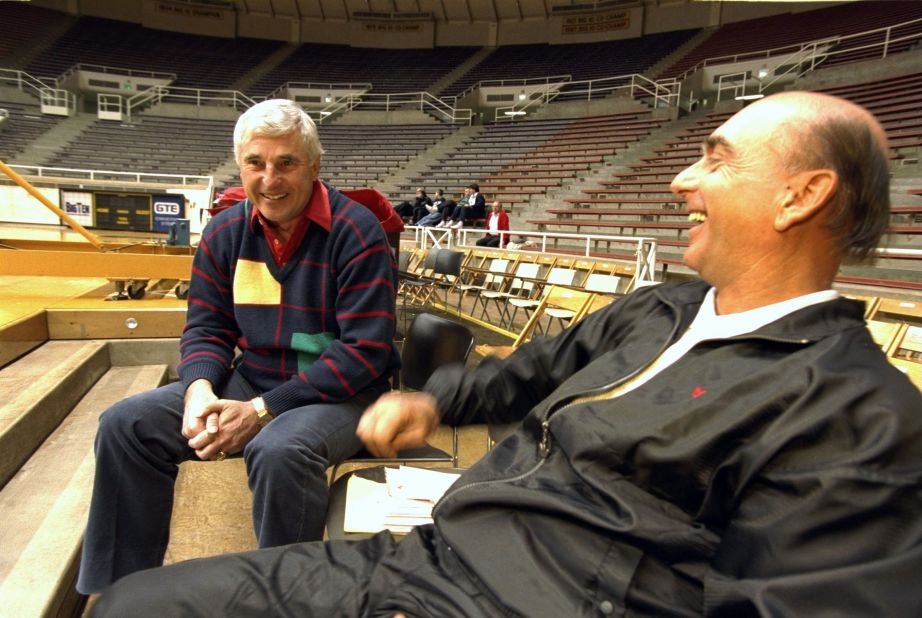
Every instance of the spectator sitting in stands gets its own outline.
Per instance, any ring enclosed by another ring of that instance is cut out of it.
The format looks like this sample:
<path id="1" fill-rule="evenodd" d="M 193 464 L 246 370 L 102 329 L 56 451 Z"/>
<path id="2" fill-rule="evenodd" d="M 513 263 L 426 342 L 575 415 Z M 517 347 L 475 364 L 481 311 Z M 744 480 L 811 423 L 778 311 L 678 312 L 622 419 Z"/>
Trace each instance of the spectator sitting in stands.
<path id="1" fill-rule="evenodd" d="M 446 212 L 450 213 L 456 205 L 454 201 L 443 197 L 443 191 L 440 189 L 435 191 L 432 205 L 427 207 L 428 214 L 417 221 L 415 225 L 422 226 L 437 226 L 442 220 Z"/>
<path id="2" fill-rule="evenodd" d="M 437 227 L 444 228 L 448 228 L 456 221 L 461 219 L 469 201 L 471 193 L 471 188 L 465 187 L 462 194 L 458 195 L 456 201 L 451 209 L 445 208 L 442 212 L 442 220 Z"/>
<path id="3" fill-rule="evenodd" d="M 466 200 L 459 201 L 451 216 L 448 220 L 443 220 L 442 227 L 460 228 L 464 226 L 466 220 L 481 220 L 485 218 L 485 199 L 483 195 L 479 193 L 479 185 L 476 183 L 471 183 L 465 190 Z"/>
<path id="4" fill-rule="evenodd" d="M 258 103 L 239 116 L 234 133 L 234 151 L 246 197 L 215 216 L 205 229 L 193 262 L 186 322 L 180 345 L 179 380 L 112 405 L 101 417 L 95 443 L 96 472 L 77 589 L 84 594 L 98 592 L 123 575 L 162 564 L 167 543 L 178 464 L 188 460 L 219 460 L 238 454 L 245 460 L 253 501 L 253 523 L 260 548 L 322 538 L 328 498 L 326 468 L 351 456 L 362 447 L 355 431 L 363 411 L 390 387 L 389 378 L 400 363 L 394 344 L 395 263 L 377 214 L 318 179 L 322 149 L 314 123 L 299 105 L 282 98 Z M 385 199 L 373 191 L 377 205 Z"/>
<path id="5" fill-rule="evenodd" d="M 477 240 L 476 245 L 481 246 L 494 247 L 505 246 L 509 241 L 509 234 L 500 234 L 509 230 L 509 219 L 507 214 L 498 200 L 491 203 L 491 212 L 487 221 L 487 226 L 488 233 L 481 238 Z"/>
<path id="6" fill-rule="evenodd" d="M 427 207 L 431 205 L 432 201 L 427 195 L 424 189 L 421 187 L 416 189 L 416 195 L 413 203 L 406 201 L 401 202 L 395 209 L 400 216 L 405 219 L 411 219 L 415 223 L 421 218 L 428 214 Z"/>
<path id="7" fill-rule="evenodd" d="M 831 286 L 843 258 L 869 255 L 890 223 L 888 150 L 883 129 L 870 113 L 841 98 L 787 91 L 743 108 L 706 138 L 702 158 L 675 177 L 671 189 L 685 199 L 693 224 L 683 259 L 702 279 L 641 288 L 583 319 L 556 337 L 536 337 L 503 360 L 487 356 L 474 371 L 459 364 L 438 369 L 420 393 L 388 393 L 364 414 L 358 430 L 370 452 L 385 456 L 420 445 L 439 424 L 518 423 L 514 430 L 457 480 L 433 510 L 434 524 L 417 526 L 399 542 L 386 532 L 364 540 L 306 543 L 182 563 L 126 577 L 93 606 L 94 616 L 259 615 L 484 617 L 489 616 L 827 616 L 916 618 L 922 605 L 919 571 L 922 555 L 922 404 L 919 390 L 888 360 L 865 326 L 863 304 L 841 297 Z"/>

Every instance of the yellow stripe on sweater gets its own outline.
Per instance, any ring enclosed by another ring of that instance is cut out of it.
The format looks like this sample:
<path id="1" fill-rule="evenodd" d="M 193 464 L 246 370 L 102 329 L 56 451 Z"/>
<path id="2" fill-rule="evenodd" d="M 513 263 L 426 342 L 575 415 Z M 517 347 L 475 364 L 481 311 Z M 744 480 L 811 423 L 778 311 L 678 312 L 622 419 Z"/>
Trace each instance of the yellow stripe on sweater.
<path id="1" fill-rule="evenodd" d="M 233 287 L 234 299 L 236 304 L 264 305 L 281 305 L 281 285 L 272 275 L 264 262 L 239 259 L 236 265 Z"/>

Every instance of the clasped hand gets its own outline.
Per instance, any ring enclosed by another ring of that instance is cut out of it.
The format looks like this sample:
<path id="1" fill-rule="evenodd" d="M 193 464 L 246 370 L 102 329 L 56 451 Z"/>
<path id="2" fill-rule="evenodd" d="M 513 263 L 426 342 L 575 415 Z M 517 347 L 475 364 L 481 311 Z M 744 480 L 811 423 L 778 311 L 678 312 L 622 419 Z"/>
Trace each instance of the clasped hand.
<path id="1" fill-rule="evenodd" d="M 260 429 L 255 409 L 249 401 L 218 399 L 208 382 L 200 380 L 190 385 L 186 392 L 182 435 L 189 439 L 188 443 L 200 459 L 207 460 L 215 459 L 219 452 L 230 454 L 241 451 Z"/>

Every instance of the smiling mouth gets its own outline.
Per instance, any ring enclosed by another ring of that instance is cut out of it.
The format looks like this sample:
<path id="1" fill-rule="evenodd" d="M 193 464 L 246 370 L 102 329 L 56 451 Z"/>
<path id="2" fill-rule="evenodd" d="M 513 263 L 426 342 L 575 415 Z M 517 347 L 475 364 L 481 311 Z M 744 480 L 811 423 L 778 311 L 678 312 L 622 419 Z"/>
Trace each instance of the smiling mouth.
<path id="1" fill-rule="evenodd" d="M 703 212 L 698 211 L 694 211 L 689 213 L 688 217 L 688 221 L 694 223 L 704 223 L 707 219 L 707 215 Z"/>
<path id="2" fill-rule="evenodd" d="M 282 199 L 288 195 L 287 193 L 283 194 L 274 195 L 270 194 L 261 193 L 260 196 L 270 201 L 276 201 Z"/>

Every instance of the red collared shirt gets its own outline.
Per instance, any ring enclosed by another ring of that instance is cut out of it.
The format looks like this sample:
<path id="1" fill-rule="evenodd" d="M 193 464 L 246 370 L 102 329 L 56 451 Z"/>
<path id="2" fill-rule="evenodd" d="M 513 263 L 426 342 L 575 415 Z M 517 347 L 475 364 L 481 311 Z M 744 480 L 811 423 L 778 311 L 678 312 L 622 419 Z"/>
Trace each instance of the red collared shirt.
<path id="1" fill-rule="evenodd" d="M 311 198 L 307 206 L 298 220 L 287 242 L 283 243 L 276 233 L 274 225 L 264 218 L 257 208 L 252 208 L 251 221 L 251 227 L 259 224 L 262 228 L 267 242 L 277 266 L 282 267 L 291 257 L 300 245 L 312 221 L 328 232 L 331 228 L 331 211 L 328 199 L 328 193 L 324 184 L 318 180 L 314 180 Z"/>

